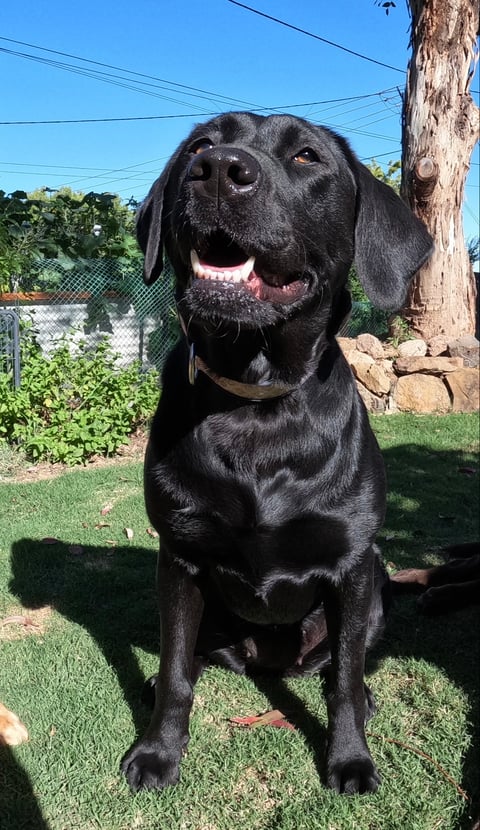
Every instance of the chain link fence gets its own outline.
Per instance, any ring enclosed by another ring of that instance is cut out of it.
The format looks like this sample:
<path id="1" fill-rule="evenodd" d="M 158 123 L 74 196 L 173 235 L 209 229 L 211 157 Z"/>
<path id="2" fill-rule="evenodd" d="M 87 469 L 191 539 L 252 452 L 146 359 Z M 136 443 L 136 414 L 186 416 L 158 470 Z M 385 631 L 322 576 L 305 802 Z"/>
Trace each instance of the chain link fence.
<path id="1" fill-rule="evenodd" d="M 339 335 L 354 338 L 363 333 L 370 333 L 380 338 L 384 338 L 388 335 L 390 314 L 374 307 L 368 302 L 363 302 L 353 301 L 351 312 L 340 328 Z"/>
<path id="2" fill-rule="evenodd" d="M 19 319 L 14 310 L 4 309 L 0 309 L 0 372 L 11 376 L 13 386 L 17 389 L 20 385 L 20 334 Z"/>
<path id="3" fill-rule="evenodd" d="M 47 355 L 61 338 L 68 334 L 74 342 L 81 340 L 93 348 L 105 336 L 109 337 L 112 347 L 120 356 L 120 362 L 125 366 L 137 359 L 145 370 L 152 366 L 160 369 L 179 332 L 173 292 L 173 277 L 168 272 L 151 287 L 143 283 L 141 261 L 127 261 L 104 259 L 93 259 L 64 264 L 58 260 L 43 260 L 33 267 L 28 276 L 29 293 L 0 293 L 0 307 L 9 315 L 16 312 L 20 320 L 33 327 L 37 341 Z M 367 303 L 354 303 L 350 316 L 341 329 L 341 335 L 354 337 L 365 331 L 381 336 L 387 334 L 387 316 Z M 7 363 L 11 354 L 13 341 L 4 314 L 0 338 L 0 349 Z M 0 370 L 5 371 L 1 362 Z"/>
<path id="4" fill-rule="evenodd" d="M 54 348 L 56 343 L 67 334 L 75 341 L 83 340 L 92 348 L 107 335 L 114 351 L 120 355 L 120 362 L 126 366 L 137 359 L 144 368 L 154 366 L 160 369 L 166 356 L 178 335 L 178 325 L 176 317 L 172 278 L 168 274 L 149 288 L 143 282 L 141 261 L 125 262 L 107 259 L 96 259 L 64 264 L 58 260 L 43 260 L 32 268 L 29 275 L 29 284 L 33 287 L 26 293 L 0 293 L 0 307 L 16 311 L 22 321 L 33 328 L 38 343 L 47 354 Z"/>

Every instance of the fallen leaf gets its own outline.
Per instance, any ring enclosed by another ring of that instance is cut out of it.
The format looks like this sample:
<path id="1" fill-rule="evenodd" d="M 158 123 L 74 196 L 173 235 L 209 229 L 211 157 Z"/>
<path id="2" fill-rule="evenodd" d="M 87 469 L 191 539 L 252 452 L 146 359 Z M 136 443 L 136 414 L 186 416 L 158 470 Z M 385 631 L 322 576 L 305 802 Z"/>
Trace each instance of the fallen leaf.
<path id="1" fill-rule="evenodd" d="M 84 521 L 81 523 L 83 528 L 88 529 L 89 526 L 87 522 Z"/>
<path id="2" fill-rule="evenodd" d="M 286 728 L 291 730 L 295 730 L 295 727 L 286 719 L 284 714 L 279 710 L 271 710 L 259 716 L 235 717 L 230 718 L 230 722 L 234 725 L 249 728 L 254 728 L 271 725 L 278 728 Z"/>
<path id="3" fill-rule="evenodd" d="M 112 546 L 116 546 L 118 544 L 117 540 L 105 540 L 105 543 Z"/>
<path id="4" fill-rule="evenodd" d="M 57 538 L 53 537 L 45 537 L 40 541 L 44 544 L 49 545 L 57 544 L 61 541 Z"/>
<path id="5" fill-rule="evenodd" d="M 158 538 L 159 535 L 157 531 L 150 527 L 149 526 L 146 530 L 146 533 L 153 538 Z"/>
<path id="6" fill-rule="evenodd" d="M 133 530 L 130 528 L 124 528 L 124 532 L 128 540 L 132 540 L 134 535 Z"/>
<path id="7" fill-rule="evenodd" d="M 287 720 L 285 719 L 279 719 L 279 720 L 272 721 L 270 725 L 276 728 L 285 728 L 289 730 L 294 731 L 296 730 L 295 726 Z"/>
<path id="8" fill-rule="evenodd" d="M 95 529 L 98 530 L 98 529 L 107 528 L 111 526 L 110 523 L 102 522 L 95 524 Z"/>
<path id="9" fill-rule="evenodd" d="M 470 467 L 467 466 L 463 467 L 459 467 L 458 470 L 459 473 L 469 476 L 473 476 L 477 473 L 477 469 L 474 467 Z"/>
<path id="10" fill-rule="evenodd" d="M 101 509 L 100 513 L 102 516 L 107 515 L 113 509 L 113 505 L 112 503 L 108 503 L 104 505 L 105 506 Z"/>
<path id="11" fill-rule="evenodd" d="M 3 626 L 14 624 L 17 624 L 22 626 L 28 630 L 37 630 L 41 627 L 33 621 L 30 616 L 20 615 L 12 615 L 5 618 L 0 621 L 0 625 Z"/>
<path id="12" fill-rule="evenodd" d="M 80 545 L 73 544 L 68 547 L 68 551 L 72 554 L 75 555 L 80 555 L 84 552 L 84 548 Z"/>
<path id="13" fill-rule="evenodd" d="M 232 724 L 237 726 L 248 727 L 252 726 L 252 724 L 258 721 L 258 716 L 252 716 L 240 717 L 236 716 L 229 719 Z"/>

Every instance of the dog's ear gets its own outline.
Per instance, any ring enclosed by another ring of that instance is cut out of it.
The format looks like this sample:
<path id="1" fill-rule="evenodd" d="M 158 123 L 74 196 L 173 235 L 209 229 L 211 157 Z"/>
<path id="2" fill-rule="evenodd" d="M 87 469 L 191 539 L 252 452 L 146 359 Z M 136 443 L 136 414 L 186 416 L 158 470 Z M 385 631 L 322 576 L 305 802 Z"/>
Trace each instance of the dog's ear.
<path id="1" fill-rule="evenodd" d="M 163 268 L 163 244 L 162 223 L 164 208 L 165 191 L 167 187 L 171 170 L 177 154 L 170 160 L 160 176 L 154 183 L 145 199 L 138 210 L 136 218 L 136 232 L 139 245 L 144 254 L 144 280 L 147 285 L 152 284 L 161 275 Z"/>
<path id="2" fill-rule="evenodd" d="M 404 301 L 409 281 L 429 257 L 433 249 L 432 240 L 424 225 L 410 210 L 389 186 L 379 180 L 360 162 L 356 161 L 355 171 L 358 187 L 358 198 L 355 237 L 355 254 L 354 261 L 359 278 L 373 304 L 382 309 L 391 310 L 398 309 Z"/>

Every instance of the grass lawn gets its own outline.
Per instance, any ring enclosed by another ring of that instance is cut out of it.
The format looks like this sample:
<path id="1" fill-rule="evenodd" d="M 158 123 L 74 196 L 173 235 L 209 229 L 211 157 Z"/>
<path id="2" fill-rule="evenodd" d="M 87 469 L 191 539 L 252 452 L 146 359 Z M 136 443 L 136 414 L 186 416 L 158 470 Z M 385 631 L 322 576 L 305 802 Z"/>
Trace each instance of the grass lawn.
<path id="1" fill-rule="evenodd" d="M 477 800 L 480 738 L 478 609 L 467 609 L 449 617 L 429 619 L 417 614 L 414 598 L 400 598 L 392 611 L 387 633 L 368 664 L 369 679 L 380 710 L 368 726 L 370 746 L 384 783 L 374 796 L 340 797 L 325 789 L 321 779 L 327 713 L 321 681 L 316 677 L 282 683 L 252 682 L 219 669 L 209 669 L 198 682 L 191 724 L 191 739 L 179 786 L 162 792 L 132 795 L 118 770 L 121 756 L 149 719 L 138 700 L 143 679 L 157 669 L 157 619 L 154 586 L 156 540 L 147 533 L 148 522 L 143 509 L 141 464 L 129 462 L 75 471 L 37 482 L 0 484 L 0 700 L 23 719 L 31 740 L 16 749 L 0 748 L 0 825 L 3 830 L 275 830 L 465 830 L 471 825 L 472 805 L 458 788 Z M 439 562 L 438 548 L 453 541 L 472 541 L 478 538 L 478 416 L 383 416 L 372 419 L 386 460 L 390 491 L 387 520 L 380 542 L 386 563 L 399 567 Z M 297 727 L 295 731 L 270 727 L 247 730 L 231 726 L 228 718 L 260 713 L 280 707 Z M 47 545 L 45 536 L 59 540 Z"/>

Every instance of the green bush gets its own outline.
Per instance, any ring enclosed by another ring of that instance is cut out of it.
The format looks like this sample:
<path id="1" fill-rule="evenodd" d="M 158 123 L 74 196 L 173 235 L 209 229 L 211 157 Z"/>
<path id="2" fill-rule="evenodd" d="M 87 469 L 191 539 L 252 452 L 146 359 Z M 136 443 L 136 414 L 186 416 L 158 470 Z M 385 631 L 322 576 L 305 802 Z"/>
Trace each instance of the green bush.
<path id="1" fill-rule="evenodd" d="M 22 339 L 22 367 L 21 388 L 13 390 L 11 376 L 0 372 L 0 441 L 20 444 L 29 459 L 66 463 L 70 465 L 84 463 L 94 455 L 113 455 L 136 429 L 146 424 L 153 412 L 159 396 L 158 374 L 154 369 L 142 374 L 138 363 L 125 367 L 118 366 L 119 356 L 113 352 L 108 339 L 103 340 L 92 352 L 84 342 L 74 344 L 72 337 L 63 337 L 49 356 L 43 354 L 31 332 L 26 332 Z"/>

